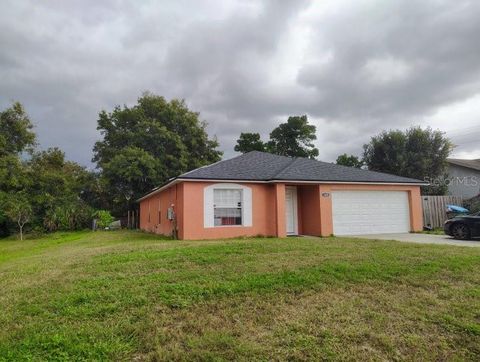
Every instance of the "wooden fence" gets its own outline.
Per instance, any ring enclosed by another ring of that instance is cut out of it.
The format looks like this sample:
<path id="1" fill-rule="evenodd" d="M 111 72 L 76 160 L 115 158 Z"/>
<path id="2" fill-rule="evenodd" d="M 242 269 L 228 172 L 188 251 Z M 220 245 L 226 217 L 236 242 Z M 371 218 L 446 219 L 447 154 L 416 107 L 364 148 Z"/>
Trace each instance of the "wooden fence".
<path id="1" fill-rule="evenodd" d="M 422 196 L 423 208 L 423 217 L 425 226 L 430 226 L 434 228 L 439 228 L 443 227 L 444 222 L 447 218 L 446 211 L 447 205 L 455 205 L 462 206 L 464 201 L 462 197 L 458 196 Z"/>

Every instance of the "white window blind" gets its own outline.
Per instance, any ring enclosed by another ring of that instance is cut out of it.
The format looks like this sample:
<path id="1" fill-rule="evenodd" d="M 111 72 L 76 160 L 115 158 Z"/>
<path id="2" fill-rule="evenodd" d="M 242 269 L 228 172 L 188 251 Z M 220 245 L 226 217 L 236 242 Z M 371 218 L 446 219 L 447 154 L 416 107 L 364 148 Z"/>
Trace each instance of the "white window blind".
<path id="1" fill-rule="evenodd" d="M 228 189 L 214 189 L 214 207 L 237 207 L 241 206 L 241 196 L 242 190 Z"/>
<path id="2" fill-rule="evenodd" d="M 242 225 L 242 190 L 238 189 L 214 189 L 214 226 L 237 225 Z"/>

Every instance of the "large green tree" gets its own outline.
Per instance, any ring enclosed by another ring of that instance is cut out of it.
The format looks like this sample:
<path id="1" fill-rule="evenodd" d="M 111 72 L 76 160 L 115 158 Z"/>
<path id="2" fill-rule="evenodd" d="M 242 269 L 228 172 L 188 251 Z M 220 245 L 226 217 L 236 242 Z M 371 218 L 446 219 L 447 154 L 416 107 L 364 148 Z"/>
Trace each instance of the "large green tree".
<path id="1" fill-rule="evenodd" d="M 98 175 L 73 162 L 66 160 L 63 152 L 57 148 L 52 148 L 42 151 L 35 151 L 36 139 L 32 123 L 20 103 L 15 103 L 0 114 L 0 235 L 7 235 L 18 228 L 22 237 L 24 225 L 41 230 L 74 229 L 84 228 L 90 225 L 92 210 L 91 206 L 102 207 L 102 190 Z"/>
<path id="2" fill-rule="evenodd" d="M 122 214 L 128 208 L 128 204 L 148 191 L 171 178 L 189 170 L 215 162 L 220 160 L 222 153 L 217 150 L 218 144 L 216 138 L 210 139 L 206 131 L 206 123 L 201 121 L 198 113 L 190 111 L 184 101 L 178 100 L 167 101 L 162 97 L 146 92 L 133 107 L 115 107 L 113 111 L 109 113 L 102 111 L 99 116 L 97 129 L 101 132 L 103 139 L 95 143 L 93 161 L 97 163 L 98 168 L 103 171 L 102 180 L 108 192 L 113 211 L 117 214 Z"/>
<path id="3" fill-rule="evenodd" d="M 15 101 L 12 106 L 0 112 L 0 192 L 11 193 L 22 190 L 28 182 L 23 165 L 21 157 L 22 153 L 27 153 L 31 154 L 36 143 L 36 137 L 33 131 L 33 125 L 21 104 Z"/>
<path id="4" fill-rule="evenodd" d="M 107 162 L 103 166 L 102 179 L 108 183 L 108 189 L 116 191 L 111 196 L 111 207 L 118 209 L 127 209 L 135 202 L 135 198 L 140 196 L 141 192 L 148 192 L 153 186 L 152 182 L 159 184 L 169 177 L 166 172 L 160 172 L 164 169 L 161 164 L 161 160 L 157 159 L 149 153 L 141 148 L 129 146 L 121 150 Z"/>
<path id="5" fill-rule="evenodd" d="M 246 153 L 252 151 L 265 151 L 266 146 L 262 140 L 259 133 L 244 133 L 242 132 L 234 148 L 236 152 Z"/>
<path id="6" fill-rule="evenodd" d="M 30 120 L 23 107 L 20 103 L 16 102 L 13 105 L 0 113 L 0 156 L 11 155 L 18 155 L 23 152 L 32 150 L 35 145 L 35 133 L 32 131 L 33 125 Z"/>
<path id="7" fill-rule="evenodd" d="M 263 142 L 258 133 L 241 133 L 234 150 L 238 152 L 246 153 L 252 151 L 263 151 L 275 154 L 292 157 L 299 157 L 316 158 L 319 153 L 318 149 L 314 146 L 313 141 L 316 140 L 316 127 L 309 124 L 307 115 L 301 116 L 292 116 L 288 118 L 287 122 L 281 124 L 270 133 L 270 140 L 267 142 Z"/>
<path id="8" fill-rule="evenodd" d="M 336 164 L 351 167 L 360 168 L 364 165 L 363 161 L 359 159 L 359 157 L 352 155 L 348 155 L 345 153 L 343 154 L 338 156 L 336 160 Z"/>
<path id="9" fill-rule="evenodd" d="M 318 149 L 314 146 L 313 141 L 316 140 L 316 126 L 308 124 L 308 119 L 306 115 L 302 116 L 292 116 L 288 118 L 287 122 L 281 124 L 270 133 L 270 140 L 267 145 L 269 152 L 280 155 L 292 157 L 299 157 L 316 158 L 319 153 Z"/>
<path id="10" fill-rule="evenodd" d="M 431 182 L 431 186 L 422 187 L 423 194 L 431 194 L 442 195 L 446 193 L 448 186 L 443 180 L 446 178 L 447 158 L 451 152 L 453 146 L 449 139 L 440 131 L 429 128 L 423 129 L 419 127 L 413 127 L 405 131 L 395 130 L 385 131 L 376 136 L 372 137 L 369 143 L 364 146 L 364 161 L 369 170 L 377 171 L 395 174 L 401 176 L 419 179 Z"/>
<path id="11" fill-rule="evenodd" d="M 0 235 L 8 235 L 11 229 L 13 228 L 11 214 L 7 215 L 7 208 L 12 211 L 12 196 L 25 189 L 29 185 L 30 181 L 21 157 L 25 153 L 31 153 L 35 144 L 35 134 L 33 131 L 33 125 L 21 104 L 15 101 L 12 106 L 0 112 L 0 203 L 4 206 L 0 208 Z"/>
<path id="12" fill-rule="evenodd" d="M 33 223 L 50 231 L 60 229 L 69 230 L 89 227 L 93 210 L 85 198 L 85 192 L 93 187 L 90 183 L 94 180 L 88 170 L 74 162 L 66 160 L 64 152 L 57 148 L 50 148 L 46 150 L 34 153 L 31 159 L 27 163 L 27 171 L 32 181 L 28 189 L 28 193 L 34 216 Z"/>

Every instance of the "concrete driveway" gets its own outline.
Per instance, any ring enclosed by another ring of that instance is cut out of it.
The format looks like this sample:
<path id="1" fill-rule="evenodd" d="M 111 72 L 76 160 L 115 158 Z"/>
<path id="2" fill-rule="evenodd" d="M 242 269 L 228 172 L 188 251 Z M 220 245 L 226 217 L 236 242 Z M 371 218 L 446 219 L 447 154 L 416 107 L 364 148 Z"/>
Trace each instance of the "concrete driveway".
<path id="1" fill-rule="evenodd" d="M 480 247 L 480 239 L 471 240 L 465 241 L 461 240 L 457 240 L 445 235 L 422 234 L 416 233 L 398 233 L 394 234 L 383 234 L 361 235 L 353 235 L 349 237 L 368 239 L 385 240 L 392 240 L 404 242 L 409 242 L 427 244 L 441 244 L 461 246 L 476 247 Z"/>

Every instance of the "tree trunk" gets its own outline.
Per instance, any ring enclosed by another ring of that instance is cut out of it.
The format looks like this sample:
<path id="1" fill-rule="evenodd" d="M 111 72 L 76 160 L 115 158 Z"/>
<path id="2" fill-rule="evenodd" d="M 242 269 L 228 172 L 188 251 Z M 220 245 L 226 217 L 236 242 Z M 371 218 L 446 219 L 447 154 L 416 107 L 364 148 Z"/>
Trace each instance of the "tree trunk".
<path id="1" fill-rule="evenodd" d="M 20 237 L 23 242 L 23 226 L 20 226 Z"/>

